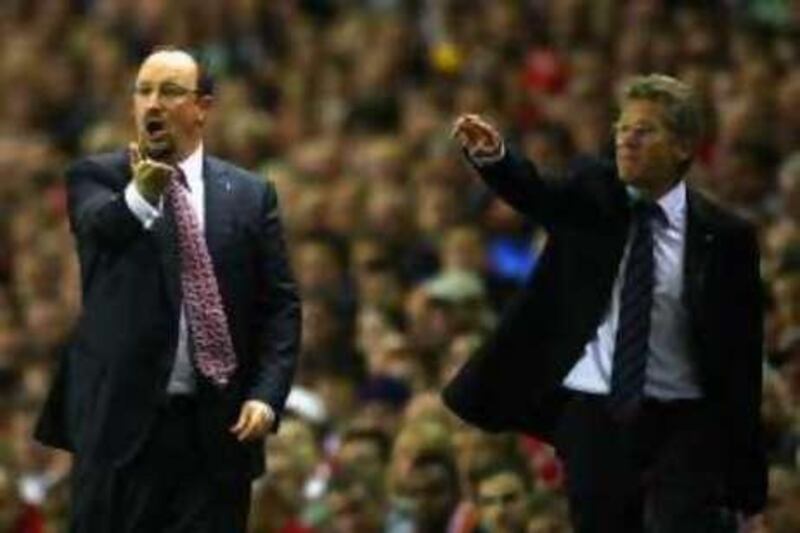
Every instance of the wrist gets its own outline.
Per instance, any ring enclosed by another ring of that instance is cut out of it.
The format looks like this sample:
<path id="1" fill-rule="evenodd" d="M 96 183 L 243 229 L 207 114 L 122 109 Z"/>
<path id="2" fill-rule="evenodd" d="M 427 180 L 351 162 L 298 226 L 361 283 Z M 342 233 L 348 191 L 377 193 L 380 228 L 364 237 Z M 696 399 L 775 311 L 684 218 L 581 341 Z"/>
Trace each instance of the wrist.
<path id="1" fill-rule="evenodd" d="M 135 185 L 138 191 L 143 198 L 149 203 L 154 206 L 157 206 L 160 200 L 163 191 L 160 189 L 151 185 L 149 185 L 142 181 L 135 181 Z"/>
<path id="2" fill-rule="evenodd" d="M 505 144 L 502 141 L 498 146 L 489 151 L 477 153 L 468 153 L 469 158 L 478 166 L 485 166 L 493 164 L 503 159 L 506 154 Z"/>

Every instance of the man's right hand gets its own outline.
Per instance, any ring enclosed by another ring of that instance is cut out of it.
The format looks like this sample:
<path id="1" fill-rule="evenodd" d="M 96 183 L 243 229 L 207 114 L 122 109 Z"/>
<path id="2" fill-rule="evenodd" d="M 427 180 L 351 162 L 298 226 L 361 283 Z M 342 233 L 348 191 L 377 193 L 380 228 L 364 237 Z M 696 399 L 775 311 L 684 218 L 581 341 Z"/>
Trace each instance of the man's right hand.
<path id="1" fill-rule="evenodd" d="M 503 149 L 503 139 L 497 129 L 478 115 L 470 114 L 465 114 L 458 117 L 454 123 L 451 135 L 456 138 L 467 152 L 469 156 L 475 159 L 491 159 L 500 157 Z"/>
<path id="2" fill-rule="evenodd" d="M 134 182 L 138 191 L 147 201 L 153 205 L 157 205 L 161 196 L 170 180 L 173 179 L 176 172 L 172 166 L 143 156 L 138 143 L 131 143 L 129 147 L 130 151 L 130 160 Z"/>

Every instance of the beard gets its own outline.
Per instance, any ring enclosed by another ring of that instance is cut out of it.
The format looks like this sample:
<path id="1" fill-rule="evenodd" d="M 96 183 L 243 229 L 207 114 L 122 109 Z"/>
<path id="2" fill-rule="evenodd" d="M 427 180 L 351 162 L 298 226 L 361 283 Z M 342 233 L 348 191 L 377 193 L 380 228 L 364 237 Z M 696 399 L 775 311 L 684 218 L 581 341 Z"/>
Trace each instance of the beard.
<path id="1" fill-rule="evenodd" d="M 148 157 L 154 160 L 161 161 L 169 161 L 175 153 L 175 147 L 173 142 L 163 142 L 153 143 L 148 141 L 145 147 L 145 151 Z"/>

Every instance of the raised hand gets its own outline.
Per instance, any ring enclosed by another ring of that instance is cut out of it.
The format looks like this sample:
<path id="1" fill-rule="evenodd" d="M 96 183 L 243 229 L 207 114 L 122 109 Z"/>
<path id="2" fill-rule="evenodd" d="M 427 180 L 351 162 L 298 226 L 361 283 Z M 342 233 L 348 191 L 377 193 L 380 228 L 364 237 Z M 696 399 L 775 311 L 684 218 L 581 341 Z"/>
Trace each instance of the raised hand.
<path id="1" fill-rule="evenodd" d="M 132 143 L 129 145 L 130 155 L 130 161 L 134 182 L 140 194 L 149 202 L 154 205 L 157 204 L 168 183 L 176 174 L 175 168 L 165 163 L 143 156 L 138 143 Z"/>
<path id="2" fill-rule="evenodd" d="M 503 147 L 503 138 L 495 127 L 478 115 L 472 114 L 465 114 L 458 117 L 454 123 L 451 133 L 472 158 L 487 158 L 498 157 L 501 155 Z"/>

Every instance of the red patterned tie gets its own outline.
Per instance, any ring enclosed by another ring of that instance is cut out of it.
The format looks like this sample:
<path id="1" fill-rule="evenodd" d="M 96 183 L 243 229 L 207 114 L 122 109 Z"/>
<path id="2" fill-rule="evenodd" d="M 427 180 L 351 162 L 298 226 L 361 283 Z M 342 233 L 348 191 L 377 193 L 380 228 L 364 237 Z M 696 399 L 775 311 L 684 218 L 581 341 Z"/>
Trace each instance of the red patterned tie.
<path id="1" fill-rule="evenodd" d="M 195 361 L 200 372 L 219 387 L 224 387 L 229 381 L 236 369 L 236 359 L 222 302 L 210 255 L 195 212 L 190 204 L 188 195 L 181 183 L 187 186 L 183 173 L 180 170 L 176 179 L 171 180 L 167 187 L 166 196 L 174 212 L 177 230 L 181 267 L 181 284 L 183 295 L 183 303 L 193 344 Z"/>

